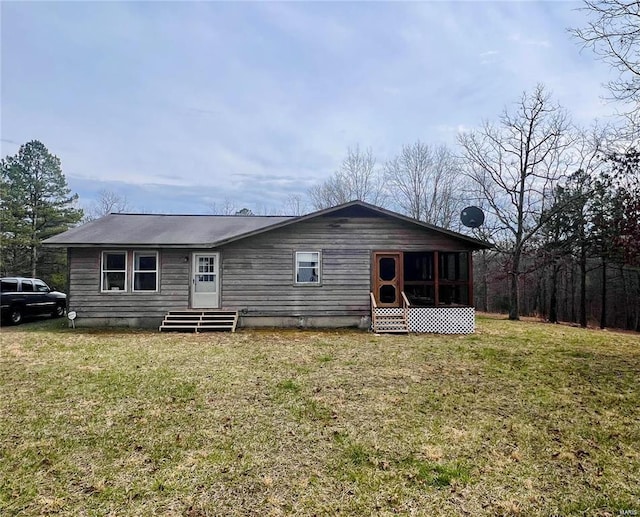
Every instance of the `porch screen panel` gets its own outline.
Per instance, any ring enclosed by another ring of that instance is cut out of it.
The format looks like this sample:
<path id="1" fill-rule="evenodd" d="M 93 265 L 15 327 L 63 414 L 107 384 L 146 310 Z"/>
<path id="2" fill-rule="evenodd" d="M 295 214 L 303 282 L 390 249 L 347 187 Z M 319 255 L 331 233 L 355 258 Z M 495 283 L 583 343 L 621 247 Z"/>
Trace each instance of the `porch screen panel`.
<path id="1" fill-rule="evenodd" d="M 404 291 L 413 306 L 428 307 L 438 305 L 454 306 L 458 305 L 465 306 L 470 304 L 469 294 L 471 281 L 469 267 L 470 254 L 466 252 L 428 252 L 404 252 Z"/>
<path id="2" fill-rule="evenodd" d="M 470 282 L 469 273 L 469 252 L 441 252 L 439 255 L 439 279 L 438 296 L 441 305 L 469 305 L 469 286 Z"/>
<path id="3" fill-rule="evenodd" d="M 404 290 L 410 302 L 414 306 L 431 306 L 435 305 L 435 275 L 434 252 L 404 252 Z"/>

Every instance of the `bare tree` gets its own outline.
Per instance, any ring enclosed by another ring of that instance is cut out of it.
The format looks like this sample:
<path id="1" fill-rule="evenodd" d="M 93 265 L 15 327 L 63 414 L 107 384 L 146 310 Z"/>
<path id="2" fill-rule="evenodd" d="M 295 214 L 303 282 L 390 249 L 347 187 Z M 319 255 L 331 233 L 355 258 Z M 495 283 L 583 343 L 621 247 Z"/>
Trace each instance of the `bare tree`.
<path id="1" fill-rule="evenodd" d="M 283 215 L 287 215 L 300 216 L 306 213 L 307 209 L 305 201 L 302 195 L 298 194 L 290 194 L 284 202 L 283 211 Z"/>
<path id="2" fill-rule="evenodd" d="M 585 0 L 583 9 L 591 17 L 586 27 L 573 29 L 569 31 L 582 42 L 584 46 L 592 49 L 598 57 L 610 65 L 619 72 L 618 78 L 607 85 L 614 99 L 633 103 L 632 112 L 640 113 L 640 2 L 636 0 Z"/>
<path id="3" fill-rule="evenodd" d="M 449 228 L 453 225 L 459 208 L 462 191 L 457 174 L 459 170 L 457 160 L 450 150 L 444 145 L 435 148 L 417 141 L 413 144 L 403 146 L 401 153 L 385 164 L 384 175 L 393 199 L 401 211 L 414 218 L 436 225 Z"/>
<path id="4" fill-rule="evenodd" d="M 357 146 L 353 148 L 348 148 L 347 154 L 340 167 L 328 180 L 311 188 L 308 193 L 311 206 L 317 210 L 356 200 L 366 201 L 375 205 L 383 205 L 385 193 L 381 175 L 376 167 L 376 161 L 370 148 L 363 151 Z"/>
<path id="5" fill-rule="evenodd" d="M 102 217 L 111 213 L 119 213 L 128 212 L 133 210 L 125 195 L 109 190 L 104 189 L 99 191 L 97 200 L 88 207 L 85 211 L 83 222 L 87 222 Z"/>
<path id="6" fill-rule="evenodd" d="M 215 202 L 209 205 L 209 212 L 214 215 L 234 215 L 239 209 L 235 202 L 225 198 L 223 202 L 219 204 Z"/>
<path id="7" fill-rule="evenodd" d="M 558 105 L 553 103 L 542 85 L 538 85 L 532 93 L 524 93 L 512 112 L 505 109 L 497 124 L 485 122 L 480 129 L 460 134 L 458 138 L 466 161 L 466 174 L 476 187 L 488 210 L 507 239 L 500 239 L 496 247 L 510 256 L 510 319 L 519 319 L 519 286 L 521 259 L 527 245 L 547 220 L 541 215 L 548 213 L 547 207 L 552 199 L 553 190 L 558 179 L 565 175 L 569 166 L 567 149 L 571 146 L 570 127 L 567 113 Z"/>

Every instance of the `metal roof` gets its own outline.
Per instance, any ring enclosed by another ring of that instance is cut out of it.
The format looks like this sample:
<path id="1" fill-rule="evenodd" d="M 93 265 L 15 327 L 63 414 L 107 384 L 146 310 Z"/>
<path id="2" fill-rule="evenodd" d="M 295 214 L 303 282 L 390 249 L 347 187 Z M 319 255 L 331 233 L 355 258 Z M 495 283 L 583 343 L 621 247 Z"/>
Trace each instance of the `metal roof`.
<path id="1" fill-rule="evenodd" d="M 130 214 L 117 213 L 105 216 L 52 237 L 43 242 L 48 245 L 60 246 L 130 245 L 141 246 L 160 246 L 193 247 L 207 246 L 267 227 L 287 221 L 295 217 L 255 216 L 184 215 Z"/>
<path id="2" fill-rule="evenodd" d="M 352 201 L 347 203 L 301 216 L 243 216 L 130 214 L 110 214 L 45 240 L 43 244 L 50 246 L 71 247 L 106 246 L 153 246 L 194 248 L 218 246 L 254 235 L 318 217 L 353 210 L 372 215 L 392 217 L 471 244 L 477 249 L 490 248 L 490 244 L 466 235 L 434 226 L 362 201 Z"/>

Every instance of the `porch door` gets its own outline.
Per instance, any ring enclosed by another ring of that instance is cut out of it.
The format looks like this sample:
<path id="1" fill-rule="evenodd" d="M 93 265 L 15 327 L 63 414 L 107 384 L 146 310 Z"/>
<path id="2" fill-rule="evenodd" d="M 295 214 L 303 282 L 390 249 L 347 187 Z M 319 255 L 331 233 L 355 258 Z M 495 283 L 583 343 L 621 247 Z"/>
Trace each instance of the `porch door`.
<path id="1" fill-rule="evenodd" d="M 219 308 L 219 253 L 199 253 L 192 253 L 191 308 Z"/>
<path id="2" fill-rule="evenodd" d="M 380 307 L 401 307 L 402 276 L 402 254 L 399 252 L 374 252 L 373 277 L 373 290 L 377 305 Z"/>

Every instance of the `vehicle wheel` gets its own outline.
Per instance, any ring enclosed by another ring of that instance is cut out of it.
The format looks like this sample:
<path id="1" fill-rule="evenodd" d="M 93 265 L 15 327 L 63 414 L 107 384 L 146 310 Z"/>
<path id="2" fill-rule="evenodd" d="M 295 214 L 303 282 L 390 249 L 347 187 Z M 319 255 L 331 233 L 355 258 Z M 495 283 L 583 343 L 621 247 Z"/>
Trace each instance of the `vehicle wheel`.
<path id="1" fill-rule="evenodd" d="M 20 324 L 23 320 L 23 316 L 21 308 L 16 307 L 12 307 L 10 311 L 10 316 L 9 314 L 11 324 L 16 325 Z"/>
<path id="2" fill-rule="evenodd" d="M 59 318 L 65 315 L 65 307 L 62 305 L 57 305 L 53 315 L 54 318 Z"/>

